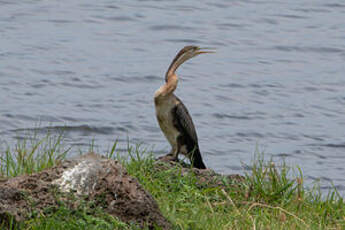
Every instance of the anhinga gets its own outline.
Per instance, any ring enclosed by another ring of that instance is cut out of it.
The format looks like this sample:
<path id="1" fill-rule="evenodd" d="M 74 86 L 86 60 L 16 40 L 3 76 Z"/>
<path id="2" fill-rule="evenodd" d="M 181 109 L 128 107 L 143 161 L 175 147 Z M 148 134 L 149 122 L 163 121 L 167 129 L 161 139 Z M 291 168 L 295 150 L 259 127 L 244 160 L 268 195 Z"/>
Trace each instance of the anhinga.
<path id="1" fill-rule="evenodd" d="M 179 52 L 173 60 L 166 73 L 165 80 L 166 83 L 159 88 L 155 93 L 154 98 L 157 119 L 160 127 L 172 147 L 172 151 L 167 155 L 175 160 L 179 159 L 177 154 L 181 153 L 185 155 L 190 159 L 193 166 L 200 169 L 205 169 L 206 167 L 203 162 L 199 148 L 197 134 L 191 117 L 187 109 L 180 99 L 173 94 L 177 86 L 178 78 L 175 72 L 180 65 L 197 55 L 204 53 L 212 53 L 212 51 L 206 51 L 196 46 L 186 46 Z"/>

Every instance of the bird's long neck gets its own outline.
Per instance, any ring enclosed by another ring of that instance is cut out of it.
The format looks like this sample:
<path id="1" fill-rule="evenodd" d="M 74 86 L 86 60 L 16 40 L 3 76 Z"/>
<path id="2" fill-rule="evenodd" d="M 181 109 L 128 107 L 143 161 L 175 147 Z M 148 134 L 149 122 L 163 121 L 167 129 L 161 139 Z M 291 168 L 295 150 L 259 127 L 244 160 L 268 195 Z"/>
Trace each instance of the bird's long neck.
<path id="1" fill-rule="evenodd" d="M 168 69 L 165 76 L 165 81 L 168 82 L 169 78 L 170 78 L 174 75 L 175 75 L 177 79 L 177 77 L 175 73 L 177 69 L 185 60 L 182 58 L 181 57 L 183 53 L 179 52 L 173 60 Z"/>
<path id="2" fill-rule="evenodd" d="M 163 101 L 161 100 L 165 100 L 169 98 L 174 97 L 173 93 L 175 90 L 177 86 L 178 80 L 178 78 L 176 74 L 172 74 L 166 77 L 166 83 L 159 88 L 155 93 L 155 97 L 154 95 L 156 105 L 157 104 L 161 104 L 159 103 Z"/>
<path id="3" fill-rule="evenodd" d="M 178 78 L 176 74 L 174 73 L 172 73 L 166 76 L 166 82 L 161 88 L 161 96 L 166 96 L 173 93 L 177 87 L 178 82 Z"/>
<path id="4" fill-rule="evenodd" d="M 162 86 L 160 88 L 157 92 L 156 90 L 155 98 L 161 97 L 162 96 L 164 97 L 172 94 L 175 90 L 177 88 L 178 78 L 175 72 L 176 72 L 177 69 L 186 59 L 182 57 L 183 53 L 183 52 L 180 51 L 173 60 L 168 69 L 165 76 L 165 81 L 166 83 Z"/>

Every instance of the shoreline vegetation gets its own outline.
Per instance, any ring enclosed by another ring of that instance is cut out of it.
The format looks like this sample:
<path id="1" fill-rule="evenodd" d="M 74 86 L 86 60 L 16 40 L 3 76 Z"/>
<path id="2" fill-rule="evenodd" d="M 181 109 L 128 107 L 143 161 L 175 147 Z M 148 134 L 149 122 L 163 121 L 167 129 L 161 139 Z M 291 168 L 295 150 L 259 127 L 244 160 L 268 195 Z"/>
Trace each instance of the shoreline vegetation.
<path id="1" fill-rule="evenodd" d="M 169 163 L 159 164 L 152 154 L 138 145 L 128 145 L 128 158 L 119 155 L 117 149 L 116 141 L 105 157 L 118 160 L 127 170 L 130 175 L 136 178 L 140 183 L 156 200 L 163 215 L 172 223 L 173 229 L 337 229 L 345 229 L 345 207 L 343 198 L 338 194 L 335 188 L 327 194 L 322 194 L 317 186 L 311 189 L 304 188 L 302 170 L 298 168 L 294 169 L 289 167 L 284 163 L 277 164 L 270 160 L 265 160 L 262 154 L 258 154 L 250 166 L 250 170 L 242 176 L 234 175 L 219 175 L 210 170 L 202 170 L 192 169 L 189 165 Z M 7 147 L 0 155 L 0 179 L 39 172 L 58 164 L 66 158 L 71 149 L 63 144 L 63 135 L 56 136 L 48 134 L 44 137 L 37 139 L 37 137 L 19 141 L 14 147 Z M 5 228 L 4 222 L 0 224 L 0 228 L 40 230 L 57 229 L 141 229 L 134 224 L 125 223 L 105 213 L 101 208 L 93 207 L 86 203 L 72 210 L 62 204 L 51 212 L 33 214 L 31 219 L 16 225 L 13 221 Z M 296 170 L 298 174 L 294 175 Z"/>

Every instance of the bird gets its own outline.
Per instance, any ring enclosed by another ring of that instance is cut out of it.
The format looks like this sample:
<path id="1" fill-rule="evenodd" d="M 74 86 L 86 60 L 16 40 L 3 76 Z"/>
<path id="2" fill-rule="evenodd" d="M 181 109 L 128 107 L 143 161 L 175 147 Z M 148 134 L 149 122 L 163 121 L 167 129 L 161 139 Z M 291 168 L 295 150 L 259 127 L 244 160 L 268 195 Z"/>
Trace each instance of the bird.
<path id="1" fill-rule="evenodd" d="M 211 48 L 202 48 L 190 45 L 191 46 L 186 46 L 179 51 L 171 63 L 165 75 L 165 84 L 160 87 L 154 94 L 154 100 L 156 116 L 158 122 L 161 129 L 171 146 L 171 150 L 166 157 L 175 161 L 178 161 L 178 154 L 181 153 L 189 158 L 193 167 L 200 169 L 207 169 L 202 159 L 198 142 L 198 139 L 195 127 L 192 119 L 186 107 L 178 97 L 173 94 L 177 86 L 179 79 L 175 71 L 186 61 L 200 54 L 209 53 L 215 53 L 209 49 Z"/>

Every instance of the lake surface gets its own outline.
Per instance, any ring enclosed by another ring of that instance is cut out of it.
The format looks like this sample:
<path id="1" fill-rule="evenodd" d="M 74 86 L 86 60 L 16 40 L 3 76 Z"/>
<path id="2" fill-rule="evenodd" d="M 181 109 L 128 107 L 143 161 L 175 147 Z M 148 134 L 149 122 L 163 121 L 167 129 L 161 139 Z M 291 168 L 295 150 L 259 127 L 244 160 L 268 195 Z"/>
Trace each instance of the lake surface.
<path id="1" fill-rule="evenodd" d="M 197 129 L 202 153 L 207 166 L 224 173 L 243 173 L 243 164 L 250 164 L 257 149 L 278 162 L 285 158 L 289 165 L 300 165 L 309 184 L 320 178 L 323 189 L 327 190 L 333 183 L 341 193 L 345 193 L 345 5 L 343 0 L 242 1 L 211 0 L 169 1 L 51 0 L 29 1 L 0 0 L 0 139 L 2 148 L 12 146 L 30 130 L 39 127 L 39 131 L 56 130 L 60 127 L 65 127 L 66 142 L 73 147 L 74 152 L 88 148 L 93 139 L 99 152 L 107 151 L 114 140 L 119 139 L 119 149 L 126 149 L 127 138 L 133 143 L 142 143 L 158 155 L 166 153 L 171 149 L 160 130 L 155 117 L 153 101 L 153 94 L 164 82 L 164 74 L 174 56 L 183 46 L 191 44 L 217 48 L 217 53 L 199 56 L 181 66 L 178 72 L 180 79 L 176 93 L 189 109 Z"/>

